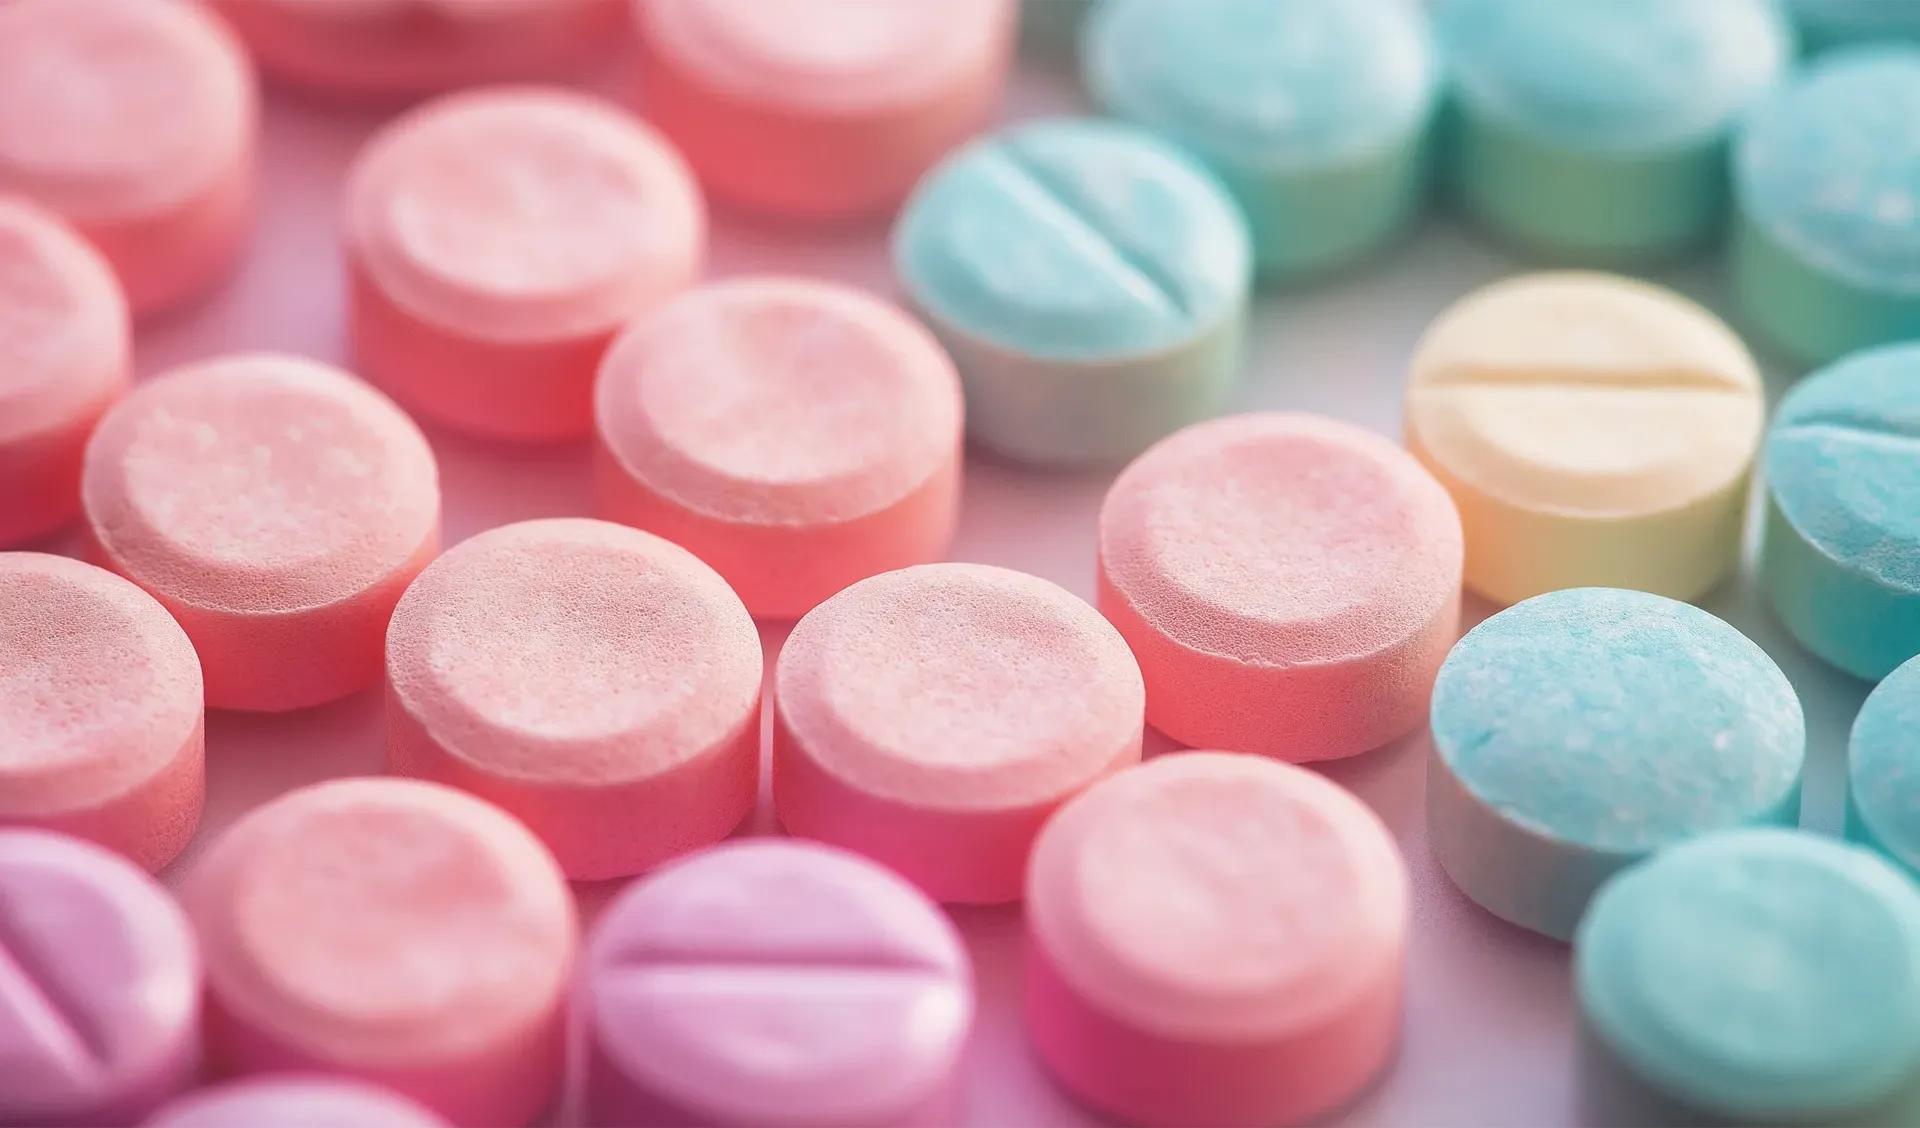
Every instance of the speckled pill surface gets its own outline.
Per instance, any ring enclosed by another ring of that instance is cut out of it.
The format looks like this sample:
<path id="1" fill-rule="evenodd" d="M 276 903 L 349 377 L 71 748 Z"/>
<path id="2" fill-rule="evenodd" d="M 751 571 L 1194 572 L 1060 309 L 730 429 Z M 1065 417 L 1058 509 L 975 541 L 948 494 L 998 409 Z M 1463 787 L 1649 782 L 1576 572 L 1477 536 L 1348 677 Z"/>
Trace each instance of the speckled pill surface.
<path id="1" fill-rule="evenodd" d="M 447 1122 L 415 1102 L 379 1087 L 358 1081 L 314 1075 L 259 1078 L 228 1082 L 204 1088 L 179 1098 L 142 1123 L 141 1128 L 378 1128 L 445 1128 Z"/>
<path id="2" fill-rule="evenodd" d="M 1846 837 L 1878 850 L 1913 873 L 1920 874 L 1920 738 L 1920 659 L 1910 659 L 1882 680 L 1867 697 L 1856 716 L 1848 740 Z"/>

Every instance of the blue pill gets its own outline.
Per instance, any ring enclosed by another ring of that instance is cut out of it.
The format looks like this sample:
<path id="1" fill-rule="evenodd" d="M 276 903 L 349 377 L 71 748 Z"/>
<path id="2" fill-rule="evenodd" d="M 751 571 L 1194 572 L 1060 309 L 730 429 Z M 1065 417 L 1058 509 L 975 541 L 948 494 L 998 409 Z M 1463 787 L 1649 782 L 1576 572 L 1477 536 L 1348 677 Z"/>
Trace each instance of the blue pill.
<path id="1" fill-rule="evenodd" d="M 975 142 L 938 165 L 915 189 L 893 231 L 894 267 L 908 297 L 951 354 L 963 381 L 969 435 L 986 446 L 1018 460 L 1056 464 L 1111 463 L 1129 458 L 1162 436 L 1215 412 L 1231 391 L 1240 366 L 1252 261 L 1244 219 L 1218 182 L 1189 156 L 1136 126 L 1092 119 L 1054 119 L 1022 125 Z"/>
<path id="2" fill-rule="evenodd" d="M 1799 30 L 1802 43 L 1812 52 L 1848 44 L 1881 40 L 1920 41 L 1920 0 L 1788 0 L 1790 12 Z"/>
<path id="3" fill-rule="evenodd" d="M 1758 104 L 1743 126 L 1734 153 L 1734 183 L 1738 215 L 1731 256 L 1732 284 L 1754 330 L 1800 363 L 1816 367 L 1864 347 L 1920 337 L 1920 144 L 1916 144 L 1916 123 L 1920 123 L 1920 47 L 1868 45 L 1823 55 L 1798 80 Z"/>
<path id="4" fill-rule="evenodd" d="M 1733 627 L 1692 605 L 1648 593 L 1606 588 L 1575 588 L 1543 594 L 1501 611 L 1463 636 L 1437 675 L 1431 706 L 1432 753 L 1428 783 L 1429 832 L 1437 859 L 1458 887 L 1481 906 L 1509 922 L 1561 939 L 1569 938 L 1591 895 L 1610 875 L 1658 849 L 1706 832 L 1748 824 L 1796 825 L 1806 740 L 1802 710 L 1793 689 L 1770 657 Z"/>
<path id="5" fill-rule="evenodd" d="M 1848 745 L 1847 836 L 1888 856 L 1913 873 L 1920 874 L 1920 658 L 1903 663 L 1870 693 L 1856 717 Z"/>
<path id="6" fill-rule="evenodd" d="M 1584 1020 L 1599 1042 L 1635 1074 L 1684 1106 L 1741 1123 L 1865 1121 L 1882 1124 L 1920 1068 L 1920 892 L 1900 872 L 1872 853 L 1812 834 L 1785 830 L 1742 830 L 1713 835 L 1674 847 L 1621 874 L 1599 891 L 1575 938 L 1575 985 Z"/>
<path id="7" fill-rule="evenodd" d="M 1422 11 L 1407 0 L 1181 0 L 1112 0 L 1088 23 L 1081 60 L 1088 90 L 1112 112 L 1170 137 L 1203 160 L 1230 190 L 1248 217 L 1258 268 L 1265 277 L 1288 278 L 1344 265 L 1378 248 L 1405 227 L 1424 198 L 1427 181 L 1427 138 L 1440 87 L 1438 58 Z"/>
<path id="8" fill-rule="evenodd" d="M 1670 256 L 1717 237 L 1726 211 L 1726 144 L 1736 117 L 1782 76 L 1792 54 L 1792 31 L 1771 0 L 1435 0 L 1433 18 L 1455 82 L 1448 160 L 1456 194 L 1465 210 L 1494 232 L 1560 258 L 1609 264 Z"/>

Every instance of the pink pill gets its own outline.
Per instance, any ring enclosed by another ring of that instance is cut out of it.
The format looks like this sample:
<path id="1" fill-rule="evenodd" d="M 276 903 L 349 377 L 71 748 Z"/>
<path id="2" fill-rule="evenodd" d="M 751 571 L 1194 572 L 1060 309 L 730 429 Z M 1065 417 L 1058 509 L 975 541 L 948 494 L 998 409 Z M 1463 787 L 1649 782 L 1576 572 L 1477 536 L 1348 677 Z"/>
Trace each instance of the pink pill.
<path id="1" fill-rule="evenodd" d="M 974 1010 L 971 966 L 954 928 L 924 896 L 891 872 L 856 856 L 818 845 L 774 838 L 733 842 L 678 862 L 633 885 L 612 904 L 595 929 L 576 990 L 575 1037 L 583 1042 L 585 1123 L 603 1128 L 931 1128 L 953 1123 L 952 1085 Z"/>
<path id="2" fill-rule="evenodd" d="M 0 7 L 0 192 L 28 196 L 67 219 L 101 250 L 116 272 L 135 315 L 150 313 L 204 293 L 229 272 L 249 228 L 258 114 L 258 93 L 244 51 L 219 20 L 192 4 L 126 0 L 18 0 Z"/>
<path id="3" fill-rule="evenodd" d="M 408 1096 L 459 1125 L 527 1125 L 549 1104 L 560 1076 L 564 995 L 577 938 L 572 896 L 551 854 L 519 823 L 479 799 L 427 782 L 382 778 L 332 781 L 296 790 L 250 812 L 214 843 L 182 894 L 202 943 L 208 978 L 207 1051 L 217 1069 L 244 1074 L 312 1070 L 361 1078 Z"/>
<path id="4" fill-rule="evenodd" d="M 1446 491 L 1403 450 L 1369 431 L 1311 415 L 1276 413 L 1223 418 L 1183 429 L 1146 451 L 1117 478 L 1104 500 L 1099 519 L 1098 606 L 1126 638 L 1146 678 L 1148 723 L 1185 745 L 1258 753 L 1296 762 L 1349 757 L 1386 743 L 1423 723 L 1434 678 L 1458 632 L 1463 552 L 1460 518 Z"/>
<path id="5" fill-rule="evenodd" d="M 143 1128 L 444 1128 L 447 1122 L 411 1100 L 375 1086 L 343 1079 L 315 1077 L 275 1077 L 244 1080 L 204 1089 L 178 1099 L 144 1122 Z"/>
<path id="6" fill-rule="evenodd" d="M 182 851 L 200 822 L 204 795 L 203 689 L 200 664 L 184 631 L 151 596 L 123 578 L 77 560 L 35 553 L 0 553 L 0 825 L 28 825 L 58 830 L 99 843 L 148 870 L 159 870 Z"/>
<path id="7" fill-rule="evenodd" d="M 444 97 L 401 117 L 368 143 L 348 176 L 346 216 L 353 343 L 363 370 L 409 408 L 448 426 L 490 437 L 534 441 L 584 437 L 592 432 L 592 384 L 602 354 L 618 329 L 694 281 L 705 253 L 705 208 L 681 159 L 655 132 L 610 105 L 570 92 L 522 87 Z"/>
<path id="8" fill-rule="evenodd" d="M 1065 1088 L 1099 1110 L 1145 1125 L 1262 1126 L 1305 1122 L 1345 1102 L 1386 1065 L 1398 1038 L 1410 896 L 1406 867 L 1387 829 L 1358 799 L 1311 771 L 1254 756 L 1196 751 L 1171 755 L 1117 774 L 1070 803 L 1046 826 L 1035 848 L 1027 886 L 1027 1008 L 1030 1037 L 1044 1064 Z"/>
<path id="9" fill-rule="evenodd" d="M 596 391 L 601 515 L 657 533 L 689 549 L 718 570 L 757 617 L 795 618 L 857 579 L 942 558 L 953 536 L 959 507 L 962 424 L 961 389 L 952 363 L 930 335 L 899 309 L 848 288 L 808 281 L 757 278 L 696 288 L 638 323 L 617 341 L 602 364 Z"/>
<path id="10" fill-rule="evenodd" d="M 121 858 L 83 841 L 42 831 L 0 830 L 0 1124 L 43 1127 L 58 1125 L 123 1125 L 133 1122 L 190 1083 L 199 1063 L 201 969 L 190 927 L 180 910 L 157 883 Z"/>
<path id="11" fill-rule="evenodd" d="M 404 588 L 438 550 L 439 490 L 434 456 L 416 426 L 384 396 L 335 368 L 289 356 L 251 353 L 187 365 L 142 385 L 106 415 L 88 447 L 82 494 L 96 548 L 105 563 L 152 593 L 180 623 L 199 652 L 209 706 L 272 711 L 313 706 L 379 682 L 386 624 Z"/>
<path id="12" fill-rule="evenodd" d="M 933 564 L 890 573 L 860 582 L 816 609 L 797 625 L 777 661 L 772 796 L 787 831 L 852 849 L 884 862 L 941 902 L 995 903 L 1018 900 L 1033 838 L 1062 802 L 1141 755 L 1144 694 L 1140 672 L 1120 635 L 1085 602 L 1049 582 L 1011 570 L 974 564 Z"/>
<path id="13" fill-rule="evenodd" d="M 991 120 L 1000 96 L 1011 51 L 1016 5 L 1006 0 L 633 0 L 642 54 L 638 95 L 645 114 L 681 147 L 710 193 L 739 206 L 794 219 L 839 220 L 880 213 L 897 204 L 927 168 Z"/>
<path id="14" fill-rule="evenodd" d="M 552 850 L 570 878 L 598 879 L 639 873 L 666 858 L 722 839 L 752 811 L 758 792 L 762 650 L 751 617 L 722 579 L 684 549 L 644 532 L 601 521 L 554 518 L 492 529 L 458 545 L 424 571 L 398 605 L 388 634 L 389 762 L 393 772 L 432 779 L 479 795 L 519 818 Z"/>
<path id="15" fill-rule="evenodd" d="M 62 222 L 23 201 L 0 199 L 0 499 L 0 546 L 23 543 L 58 530 L 79 515 L 81 466 L 86 442 L 100 416 L 125 391 L 129 379 L 130 333 L 125 301 L 107 263 Z"/>

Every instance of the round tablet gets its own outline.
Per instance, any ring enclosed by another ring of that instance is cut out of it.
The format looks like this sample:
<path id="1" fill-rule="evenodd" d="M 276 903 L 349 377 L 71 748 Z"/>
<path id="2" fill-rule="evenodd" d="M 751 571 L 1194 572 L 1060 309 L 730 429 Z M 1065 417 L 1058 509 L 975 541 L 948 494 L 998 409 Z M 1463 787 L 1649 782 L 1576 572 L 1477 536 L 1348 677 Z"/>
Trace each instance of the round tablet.
<path id="1" fill-rule="evenodd" d="M 1013 45 L 1016 0 L 944 0 L 940 3 L 898 3 L 891 0 L 633 0 L 641 53 L 637 94 L 643 113 L 682 148 L 706 188 L 716 197 L 744 208 L 797 220 L 847 220 L 892 209 L 935 161 L 990 121 L 998 105 Z"/>
<path id="2" fill-rule="evenodd" d="M 1191 427 L 1161 442 L 1124 470 L 1107 493 L 1099 515 L 1098 605 L 1138 657 L 1147 688 L 1147 722 L 1182 744 L 1265 754 L 1296 762 L 1348 757 L 1379 746 L 1419 725 L 1433 678 L 1458 632 L 1462 551 L 1460 520 L 1444 490 L 1404 452 L 1377 435 L 1337 421 L 1303 414 L 1273 413 L 1230 417 Z"/>
<path id="3" fill-rule="evenodd" d="M 56 829 L 102 844 L 149 870 L 159 870 L 182 851 L 200 821 L 205 792 L 202 669 L 187 636 L 159 603 L 132 583 L 102 569 L 63 557 L 31 553 L 0 553 L 0 825 L 30 825 Z"/>
<path id="4" fill-rule="evenodd" d="M 1920 41 L 1920 0 L 1787 0 L 1787 9 L 1798 27 L 1802 43 L 1812 52 L 1852 43 L 1880 40 Z"/>
<path id="5" fill-rule="evenodd" d="M 250 811 L 212 844 L 181 893 L 201 941 L 208 977 L 208 1053 L 216 1070 L 242 1074 L 311 1070 L 364 1079 L 387 1086 L 460 1125 L 528 1124 L 548 1106 L 560 1078 L 565 987 L 577 938 L 574 901 L 554 858 L 525 828 L 498 809 L 455 790 L 421 781 L 375 778 L 330 781 L 295 790 Z"/>
<path id="6" fill-rule="evenodd" d="M 1456 111 L 1447 155 L 1459 200 L 1472 217 L 1501 235 L 1555 255 L 1590 261 L 1640 261 L 1683 253 L 1719 235 L 1726 206 L 1726 147 L 1730 130 L 1749 106 L 1784 76 L 1794 54 L 1791 30 L 1773 0 L 1614 0 L 1541 3 L 1536 0 L 1435 0 L 1432 16 L 1448 61 Z"/>
<path id="7" fill-rule="evenodd" d="M 284 355 L 248 354 L 198 362 L 147 381 L 106 415 L 88 446 L 82 499 L 98 558 L 154 595 L 192 639 L 205 673 L 207 704 L 217 707 L 277 711 L 321 704 L 380 681 L 385 625 L 402 590 L 438 550 L 439 491 L 434 456 L 415 425 L 384 396 L 344 373 L 316 362 Z"/>
<path id="8" fill-rule="evenodd" d="M 1018 900 L 1032 840 L 1059 805 L 1110 772 L 1140 759 L 1145 695 L 1140 671 L 1120 634 L 1084 601 L 1052 583 L 1012 570 L 975 564 L 933 564 L 880 575 L 854 585 L 804 617 L 782 648 L 775 674 L 772 798 L 788 833 L 846 847 L 880 860 L 942 902 L 991 903 Z"/>
<path id="9" fill-rule="evenodd" d="M 681 159 L 654 131 L 607 103 L 559 89 L 511 88 L 448 96 L 406 114 L 380 131 L 358 155 L 348 175 L 345 218 L 352 345 L 366 374 L 414 411 L 443 425 L 493 438 L 541 441 L 584 437 L 592 431 L 592 380 L 605 348 L 620 328 L 690 283 L 700 271 L 706 236 L 705 208 Z"/>
<path id="10" fill-rule="evenodd" d="M 1427 328 L 1409 364 L 1404 410 L 1405 445 L 1452 493 L 1466 533 L 1466 586 L 1498 603 L 1513 603 L 1546 591 L 1579 586 L 1624 586 L 1688 600 L 1700 596 L 1734 570 L 1739 559 L 1750 471 L 1764 427 L 1764 391 L 1757 367 L 1741 341 L 1708 311 L 1672 292 L 1638 281 L 1602 274 L 1548 273 L 1506 279 L 1464 297 Z"/>
<path id="11" fill-rule="evenodd" d="M 964 384 L 971 437 L 1006 456 L 1036 463 L 1105 463 L 1128 458 L 1171 430 L 1213 413 L 1237 380 L 1251 271 L 1250 247 L 1244 218 L 1216 180 L 1171 144 L 1135 127 L 1089 119 L 1055 119 L 1021 125 L 973 144 L 948 159 L 916 188 L 892 233 L 892 255 L 903 290 L 953 356 Z"/>
<path id="12" fill-rule="evenodd" d="M 102 414 L 128 387 L 131 343 L 126 303 L 107 263 L 64 224 L 42 210 L 18 200 L 0 199 L 0 497 L 0 546 L 20 544 L 57 531 L 79 515 L 81 466 L 86 442 Z"/>
<path id="13" fill-rule="evenodd" d="M 857 579 L 943 557 L 956 528 L 961 488 L 962 403 L 952 363 L 931 336 L 898 309 L 846 287 L 804 280 L 756 279 L 711 284 L 691 291 L 631 327 L 606 355 L 595 387 L 599 506 L 602 516 L 652 531 L 687 548 L 719 571 L 755 616 L 794 619 Z"/>
<path id="14" fill-rule="evenodd" d="M 1765 471 L 1768 504 L 1757 574 L 1776 614 L 1796 640 L 1823 659 L 1862 679 L 1879 679 L 1920 652 L 1920 383 L 1920 343 L 1862 351 L 1799 382 L 1781 402 L 1766 438 Z"/>
<path id="15" fill-rule="evenodd" d="M 258 95 L 245 53 L 219 20 L 194 4 L 122 0 L 20 0 L 0 6 L 0 193 L 28 196 L 72 222 L 112 264 L 135 314 L 149 313 L 203 294 L 228 273 L 241 248 L 250 221 L 258 111 Z"/>
<path id="16" fill-rule="evenodd" d="M 752 809 L 759 789 L 762 652 L 752 619 L 723 580 L 686 550 L 644 532 L 592 519 L 550 519 L 511 524 L 473 536 L 430 565 L 401 598 L 387 633 L 389 766 L 395 773 L 432 779 L 480 795 L 518 818 L 542 840 L 573 879 L 600 879 L 639 873 L 666 858 L 723 839 Z"/>
<path id="17" fill-rule="evenodd" d="M 142 1128 L 312 1128 L 321 1124 L 331 1128 L 444 1128 L 447 1122 L 411 1100 L 375 1086 L 345 1079 L 314 1077 L 277 1077 L 237 1081 L 205 1088 L 176 1100 L 143 1123 Z"/>
<path id="18" fill-rule="evenodd" d="M 1575 983 L 1583 1016 L 1602 1044 L 1634 1073 L 1693 1110 L 1746 1123 L 1834 1123 L 1878 1109 L 1906 1087 L 1920 1067 L 1920 894 L 1899 872 L 1872 854 L 1820 836 L 1783 830 L 1751 830 L 1720 834 L 1674 847 L 1622 874 L 1599 891 L 1575 938 Z"/>
<path id="19" fill-rule="evenodd" d="M 1792 83 L 1755 108 L 1742 129 L 1734 152 L 1733 175 L 1738 212 L 1730 263 L 1733 288 L 1756 332 L 1806 366 L 1823 364 L 1867 346 L 1920 337 L 1920 152 L 1910 142 L 1910 125 L 1920 114 L 1920 46 L 1858 47 L 1821 57 Z"/>
<path id="20" fill-rule="evenodd" d="M 1806 735 L 1800 703 L 1788 681 L 1764 651 L 1734 628 L 1692 605 L 1641 592 L 1585 587 L 1549 593 L 1501 611 L 1466 634 L 1445 661 L 1432 692 L 1428 830 L 1436 857 L 1459 888 L 1493 915 L 1557 939 L 1568 939 L 1595 889 L 1614 872 L 1669 844 L 1711 831 L 1749 824 L 1798 825 Z"/>
<path id="21" fill-rule="evenodd" d="M 1345 1102 L 1385 1066 L 1398 1041 L 1410 900 L 1406 866 L 1388 830 L 1363 803 L 1323 777 L 1294 766 L 1250 756 L 1194 751 L 1172 755 L 1120 772 L 1070 803 L 1044 828 L 1027 876 L 1027 1024 L 1040 1060 L 1067 1090 L 1094 1107 L 1134 1123 L 1232 1126 L 1304 1123 Z"/>
<path id="22" fill-rule="evenodd" d="M 575 1026 L 585 1041 L 581 1105 L 586 1125 L 701 1125 L 713 1128 L 880 1128 L 953 1123 L 955 1079 L 974 1011 L 971 965 L 958 934 L 936 906 L 894 873 L 862 858 L 820 845 L 781 839 L 732 842 L 678 862 L 630 886 L 601 916 L 589 943 L 575 998 Z"/>
<path id="23" fill-rule="evenodd" d="M 1423 9 L 1404 0 L 1186 0 L 1113 0 L 1097 9 L 1086 33 L 1082 64 L 1087 87 L 1112 112 L 1170 137 L 1201 157 L 1228 187 L 1248 218 L 1258 270 L 1266 277 L 1289 278 L 1344 266 L 1378 248 L 1403 229 L 1424 199 L 1428 180 L 1426 136 L 1440 92 L 1440 70 Z"/>
<path id="24" fill-rule="evenodd" d="M 1920 731 L 1920 661 L 1909 660 L 1880 682 L 1862 704 L 1851 729 L 1848 749 L 1846 836 L 1874 848 L 1920 875 L 1920 742 L 1914 738 Z"/>
<path id="25" fill-rule="evenodd" d="M 163 888 L 123 859 L 84 841 L 41 831 L 0 829 L 0 1049 L 0 1123 L 15 1125 L 130 1124 L 193 1081 L 199 1062 L 201 966 L 189 923 Z"/>

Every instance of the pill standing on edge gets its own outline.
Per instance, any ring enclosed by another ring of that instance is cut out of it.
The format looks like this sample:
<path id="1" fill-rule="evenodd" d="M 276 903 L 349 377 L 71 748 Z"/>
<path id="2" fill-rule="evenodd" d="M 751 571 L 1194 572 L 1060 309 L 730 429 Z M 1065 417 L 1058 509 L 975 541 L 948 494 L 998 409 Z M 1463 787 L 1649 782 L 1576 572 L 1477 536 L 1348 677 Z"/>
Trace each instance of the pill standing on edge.
<path id="1" fill-rule="evenodd" d="M 377 778 L 330 781 L 297 789 L 250 811 L 209 846 L 181 893 L 199 936 L 208 979 L 207 1052 L 214 1069 L 231 1075 L 307 1070 L 360 1078 L 391 1088 L 462 1126 L 527 1125 L 548 1107 L 561 1076 L 564 997 L 577 939 L 573 898 L 552 855 L 519 823 L 485 802 L 450 788 L 415 780 Z"/>
<path id="2" fill-rule="evenodd" d="M 151 313 L 201 295 L 229 272 L 242 247 L 252 211 L 258 96 L 245 52 L 219 20 L 194 4 L 120 0 L 20 0 L 0 6 L 0 192 L 27 196 L 66 219 L 99 248 L 116 272 L 135 315 Z"/>
<path id="3" fill-rule="evenodd" d="M 1131 456 L 1170 431 L 1215 412 L 1239 375 L 1252 258 L 1245 220 L 1216 179 L 1171 144 L 1133 126 L 1090 119 L 1052 119 L 1021 125 L 974 143 L 942 163 L 918 185 L 892 232 L 892 257 L 902 290 L 955 359 L 966 392 L 969 436 L 1005 456 L 1041 464 L 1111 463 Z"/>
<path id="4" fill-rule="evenodd" d="M 142 1123 L 141 1128 L 401 1128 L 445 1128 L 447 1122 L 411 1100 L 378 1087 L 346 1079 L 316 1076 L 283 1076 L 235 1081 L 204 1088 L 179 1098 Z"/>
<path id="5" fill-rule="evenodd" d="M 1846 836 L 1881 852 L 1915 875 L 1920 875 L 1920 660 L 1909 659 L 1880 682 L 1862 703 L 1851 728 L 1847 751 Z"/>
<path id="6" fill-rule="evenodd" d="M 655 131 L 609 103 L 558 88 L 487 89 L 437 99 L 386 125 L 358 154 L 348 174 L 344 222 L 348 256 L 350 332 L 361 370 L 411 410 L 449 427 L 493 438 L 542 442 L 585 437 L 592 431 L 592 384 L 603 353 L 618 329 L 691 283 L 700 271 L 706 240 L 705 208 L 682 159 Z"/>
<path id="7" fill-rule="evenodd" d="M 189 923 L 163 888 L 124 860 L 84 841 L 41 831 L 0 828 L 0 1125 L 109 1127 L 134 1122 L 193 1081 L 199 1064 L 201 967 Z"/>
<path id="8" fill-rule="evenodd" d="M 787 832 L 856 850 L 893 868 L 940 902 L 995 903 L 1018 900 L 1033 838 L 1058 806 L 1106 774 L 1140 759 L 1145 694 L 1139 669 L 1120 634 L 1084 601 L 1052 583 L 1013 570 L 946 562 L 902 570 L 863 580 L 815 609 L 795 628 L 781 651 L 776 670 L 772 768 L 774 806 Z"/>
<path id="9" fill-rule="evenodd" d="M 505 525 L 465 540 L 427 568 L 405 593 L 387 634 L 388 767 L 397 774 L 424 777 L 480 795 L 521 820 L 552 850 L 571 879 L 600 879 L 635 874 L 667 858 L 722 839 L 751 812 L 759 789 L 762 652 L 752 619 L 723 579 L 685 550 L 648 533 L 593 519 L 549 519 Z"/>
<path id="10" fill-rule="evenodd" d="M 574 1029 L 585 1123 L 600 1128 L 892 1128 L 901 1124 L 937 1128 L 956 1122 L 955 1080 L 975 1009 L 971 965 L 959 935 L 931 902 L 892 872 L 857 856 L 821 845 L 779 839 L 760 839 L 726 844 L 672 864 L 629 887 L 601 916 L 588 945 L 575 991 Z"/>
<path id="11" fill-rule="evenodd" d="M 1707 310 L 1668 290 L 1618 276 L 1571 272 L 1526 275 L 1491 284 L 1459 300 L 1428 327 L 1409 364 L 1404 413 L 1405 444 L 1453 494 L 1466 533 L 1465 585 L 1497 603 L 1512 603 L 1552 589 L 1583 586 L 1631 587 L 1685 600 L 1699 597 L 1734 570 L 1739 559 L 1750 471 L 1764 427 L 1764 391 L 1755 361 L 1737 337 Z"/>

